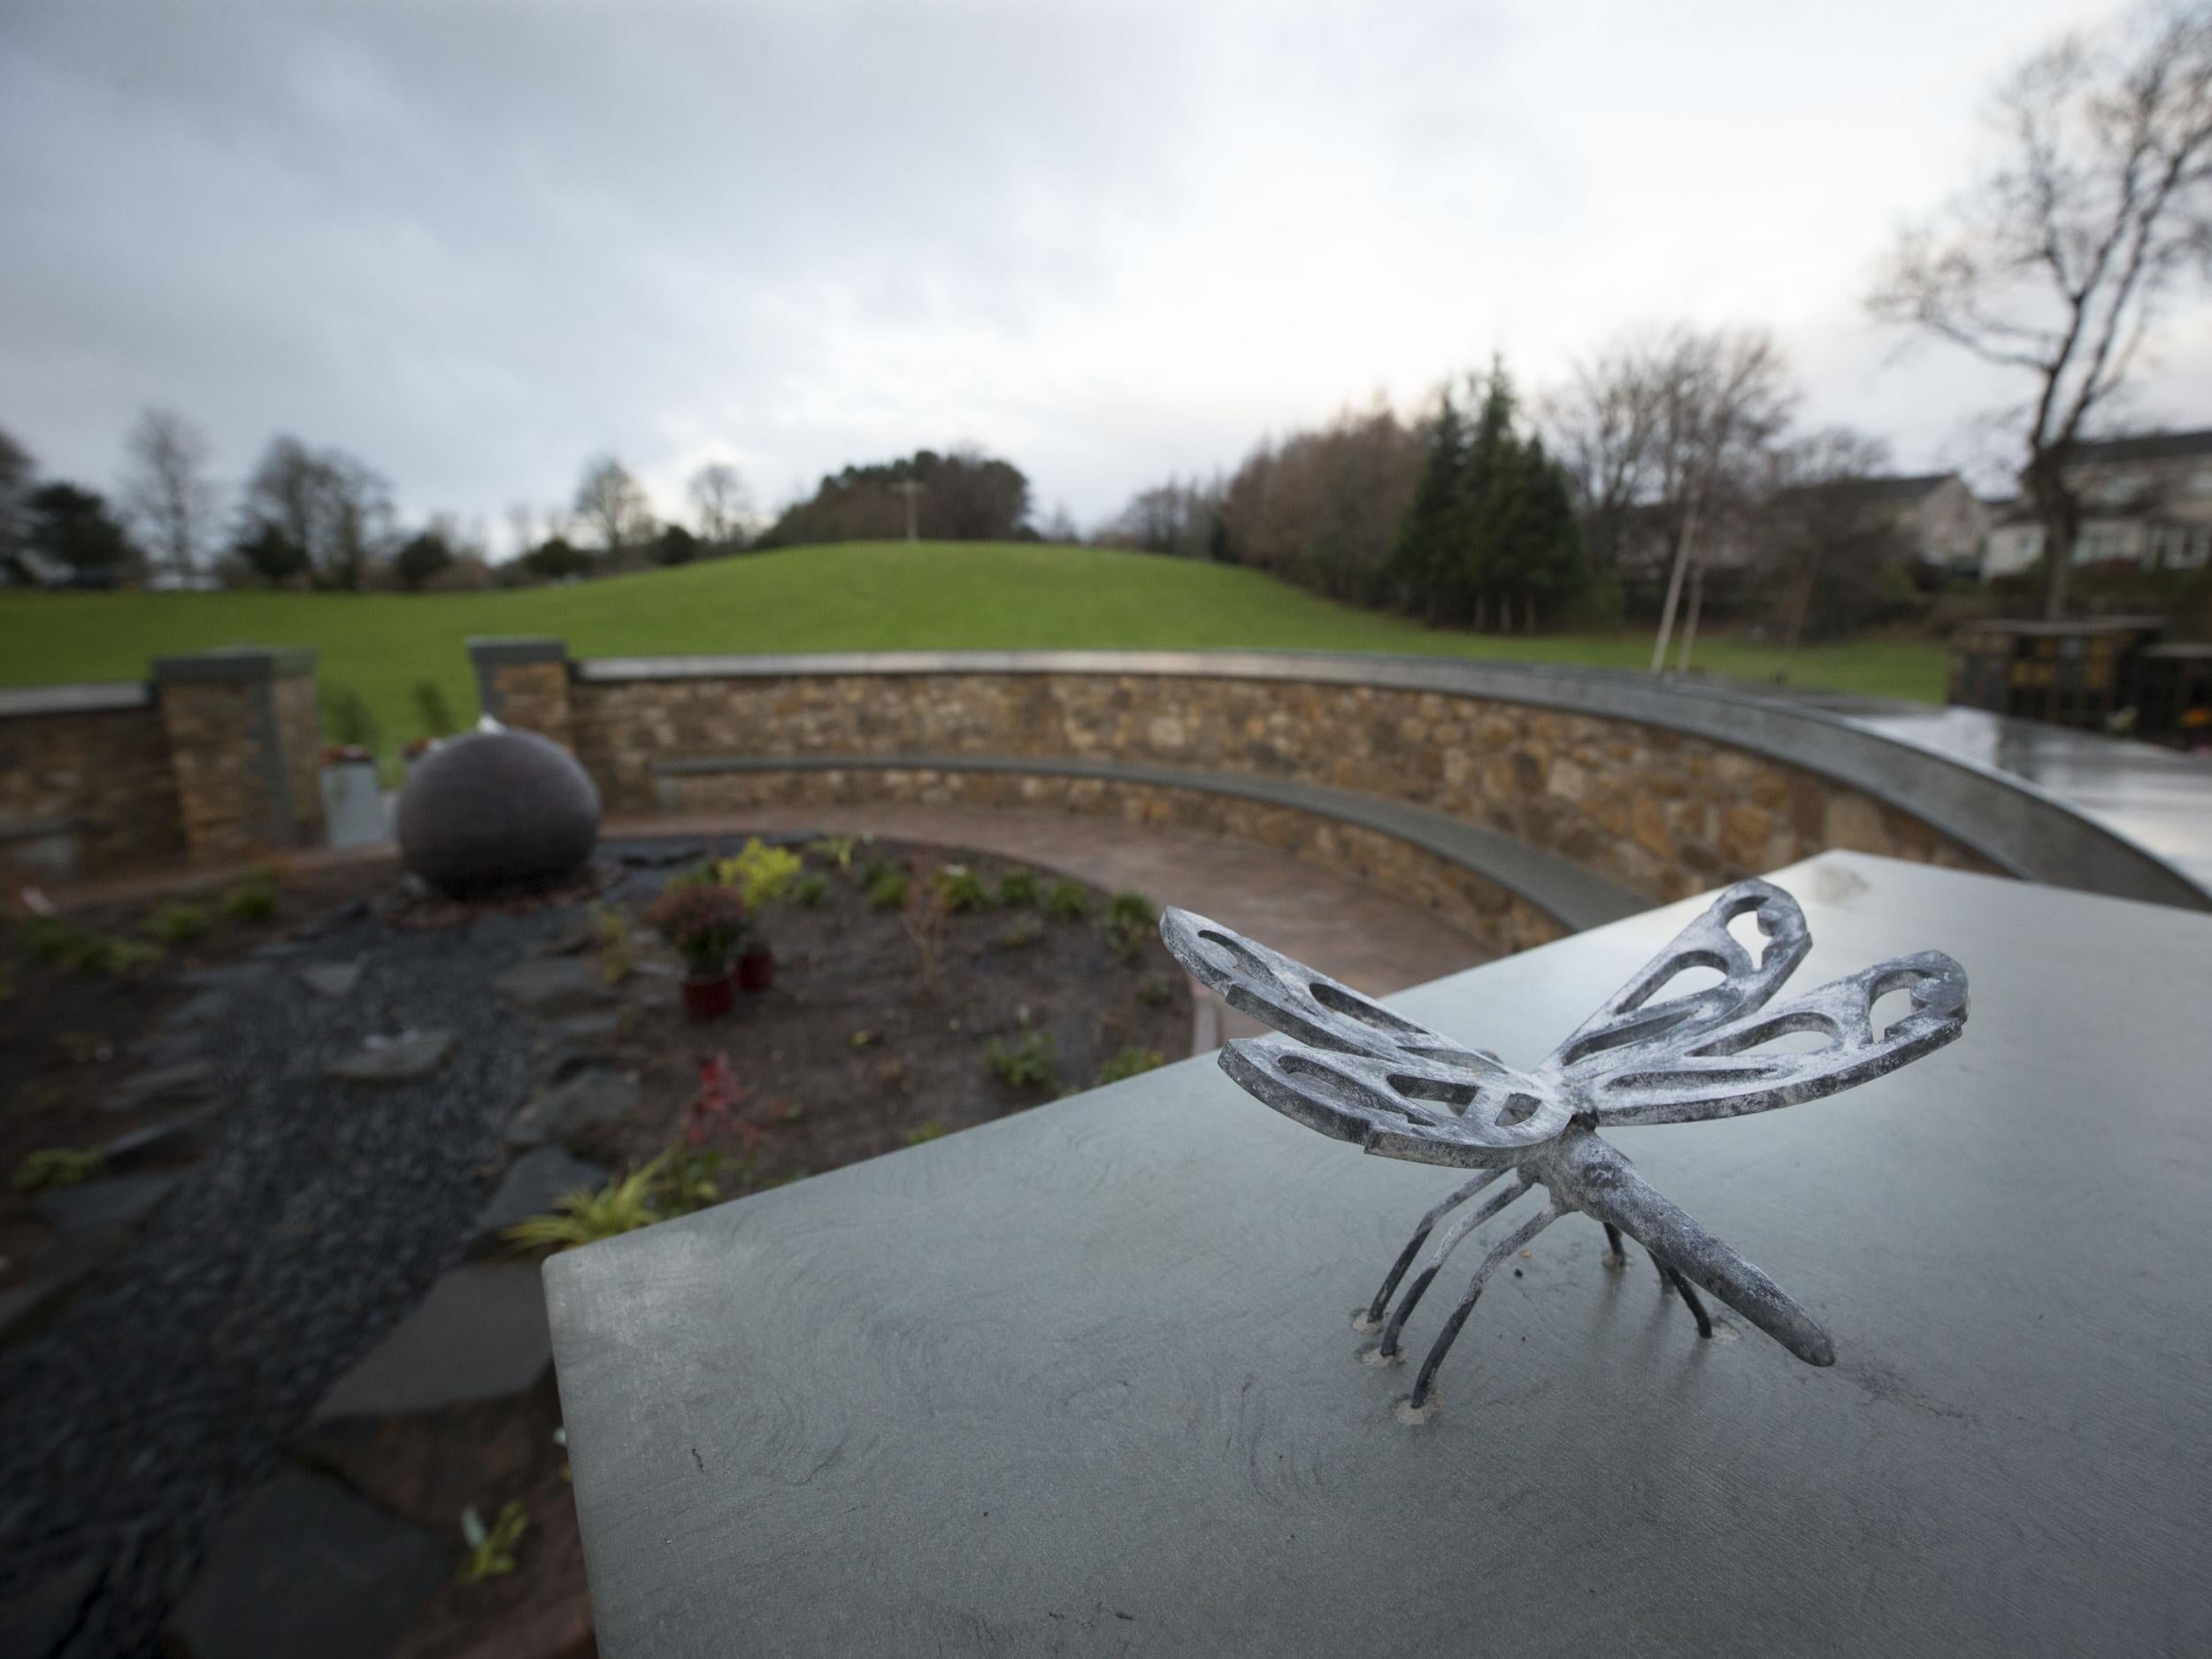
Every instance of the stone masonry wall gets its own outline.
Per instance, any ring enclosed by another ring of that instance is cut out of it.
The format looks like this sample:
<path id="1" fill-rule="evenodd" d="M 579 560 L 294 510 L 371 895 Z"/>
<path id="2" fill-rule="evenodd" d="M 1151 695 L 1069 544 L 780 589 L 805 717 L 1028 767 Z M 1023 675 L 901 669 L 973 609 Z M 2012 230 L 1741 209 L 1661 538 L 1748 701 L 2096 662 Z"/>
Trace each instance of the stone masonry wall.
<path id="1" fill-rule="evenodd" d="M 268 814 L 265 762 L 267 686 L 249 680 L 215 680 L 165 687 L 160 696 L 161 718 L 166 731 L 187 849 L 195 859 L 220 861 L 248 856 L 266 843 Z"/>
<path id="2" fill-rule="evenodd" d="M 1663 729 L 1443 693 L 1298 681 L 1138 675 L 945 672 L 567 682 L 565 688 L 575 748 L 617 813 L 656 810 L 655 763 L 718 756 L 933 755 L 1059 756 L 1294 778 L 1412 803 L 1484 826 L 1603 872 L 1655 900 L 1665 902 L 1839 847 L 1981 871 L 1990 868 L 1971 851 L 1910 815 L 1797 767 Z"/>
<path id="3" fill-rule="evenodd" d="M 489 670 L 491 701 L 495 703 L 495 718 L 506 726 L 530 730 L 572 749 L 577 745 L 571 718 L 571 691 L 566 664 L 557 662 L 503 663 Z"/>
<path id="4" fill-rule="evenodd" d="M 1133 826 L 1174 826 L 1263 845 L 1333 870 L 1358 875 L 1429 909 L 1504 954 L 1563 937 L 1567 929 L 1501 886 L 1406 841 L 1321 816 L 1201 790 L 1045 775 L 926 769 L 864 769 L 847 771 L 752 772 L 672 777 L 664 804 L 680 811 L 734 812 L 765 804 L 852 804 L 883 801 L 1063 810 L 1118 819 Z"/>
<path id="5" fill-rule="evenodd" d="M 322 744 L 317 682 L 312 675 L 300 674 L 277 678 L 273 684 L 276 733 L 294 828 L 293 840 L 300 845 L 320 845 L 326 837 L 320 780 Z"/>
<path id="6" fill-rule="evenodd" d="M 167 740 L 159 713 L 151 707 L 15 715 L 0 718 L 0 828 L 75 819 L 81 874 L 122 873 L 173 861 L 185 849 L 177 792 L 171 779 Z"/>

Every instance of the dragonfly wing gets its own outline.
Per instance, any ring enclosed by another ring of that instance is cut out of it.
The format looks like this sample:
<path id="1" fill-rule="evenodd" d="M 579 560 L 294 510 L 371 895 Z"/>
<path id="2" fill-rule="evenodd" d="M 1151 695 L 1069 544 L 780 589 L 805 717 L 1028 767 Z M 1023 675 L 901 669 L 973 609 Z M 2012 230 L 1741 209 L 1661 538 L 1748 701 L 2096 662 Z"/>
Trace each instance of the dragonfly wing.
<path id="1" fill-rule="evenodd" d="M 1233 1007 L 1275 1028 L 1282 1036 L 1228 1043 L 1221 1056 L 1222 1068 L 1257 1098 L 1297 1121 L 1384 1156 L 1457 1165 L 1506 1165 L 1561 1133 L 1571 1115 L 1563 1090 L 1432 1032 L 1307 966 L 1191 912 L 1171 909 L 1162 917 L 1162 937 L 1178 960 Z"/>
<path id="2" fill-rule="evenodd" d="M 1317 1049 L 1280 1035 L 1230 1042 L 1222 1052 L 1221 1065 L 1248 1093 L 1295 1121 L 1379 1156 L 1458 1167 L 1494 1167 L 1513 1164 L 1563 1132 L 1573 1114 L 1565 1098 L 1550 1086 L 1491 1060 L 1479 1070 L 1403 1057 L 1394 1060 Z"/>
<path id="3" fill-rule="evenodd" d="M 1732 1117 L 1816 1099 L 1879 1077 L 1947 1044 L 1961 1033 L 1967 1016 L 1968 980 L 1962 965 L 1940 952 L 1927 952 L 1878 964 L 1773 1008 L 1751 1013 L 1658 1055 L 1647 1048 L 1615 1050 L 1576 1077 L 1576 1094 L 1604 1125 L 1671 1123 Z M 1872 1008 L 1880 997 L 1901 988 L 1910 993 L 1908 1010 L 1878 1033 L 1872 1028 Z M 1760 1051 L 1765 1045 L 1809 1033 L 1824 1040 L 1818 1046 L 1798 1052 Z"/>
<path id="4" fill-rule="evenodd" d="M 1631 1056 L 1650 1051 L 1678 1052 L 1685 1037 L 1717 1029 L 1766 1005 L 1811 948 L 1804 913 L 1788 892 L 1763 880 L 1750 879 L 1732 886 L 1578 1028 L 1540 1069 L 1571 1082 L 1617 1071 Z M 1652 1001 L 1679 973 L 1701 967 L 1720 972 L 1720 982 L 1697 991 Z M 1730 933 L 1729 923 L 1750 913 L 1766 942 L 1757 956 Z"/>

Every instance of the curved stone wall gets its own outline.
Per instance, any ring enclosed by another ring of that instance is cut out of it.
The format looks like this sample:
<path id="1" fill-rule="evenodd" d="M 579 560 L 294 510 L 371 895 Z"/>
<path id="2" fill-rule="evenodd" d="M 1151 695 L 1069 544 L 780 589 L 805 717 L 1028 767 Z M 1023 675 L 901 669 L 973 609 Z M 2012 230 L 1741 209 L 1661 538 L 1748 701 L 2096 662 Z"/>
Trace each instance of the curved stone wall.
<path id="1" fill-rule="evenodd" d="M 1341 791 L 1477 827 L 1652 901 L 1664 901 L 1837 848 L 2031 879 L 2112 895 L 2212 910 L 2212 894 L 2133 841 L 2017 777 L 1914 744 L 1810 706 L 1646 676 L 1495 663 L 1319 653 L 1106 651 L 829 654 L 806 657 L 640 657 L 567 663 L 558 640 L 471 642 L 490 712 L 572 741 L 618 813 L 649 812 L 668 804 L 661 780 L 713 774 L 717 759 L 755 771 L 780 757 L 818 769 L 840 757 L 954 772 L 960 759 L 1019 773 L 1024 757 L 1089 769 L 1164 769 L 1188 778 L 1261 780 Z"/>
<path id="2" fill-rule="evenodd" d="M 655 766 L 708 757 L 1068 757 L 1284 778 L 1404 801 L 1480 825 L 1600 872 L 1655 901 L 1666 901 L 1838 847 L 1985 871 L 1998 867 L 1976 849 L 1897 806 L 1797 766 L 1665 728 L 1480 697 L 1370 684 L 1186 674 L 1003 672 L 624 674 L 626 664 L 585 664 L 570 693 L 576 749 L 618 811 L 647 812 L 660 803 Z"/>

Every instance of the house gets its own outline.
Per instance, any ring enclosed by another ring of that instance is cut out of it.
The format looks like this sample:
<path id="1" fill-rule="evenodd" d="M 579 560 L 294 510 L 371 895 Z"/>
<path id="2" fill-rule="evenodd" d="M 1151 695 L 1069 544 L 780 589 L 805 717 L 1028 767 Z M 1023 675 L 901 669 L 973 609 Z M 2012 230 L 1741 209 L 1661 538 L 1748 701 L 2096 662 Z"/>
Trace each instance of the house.
<path id="1" fill-rule="evenodd" d="M 1940 570 L 1971 573 L 1978 569 L 1988 526 L 1988 510 L 1956 472 L 1879 476 L 1816 488 L 1830 490 L 1838 507 L 1879 515 L 1896 532 L 1901 544 L 1915 562 Z"/>
<path id="2" fill-rule="evenodd" d="M 2212 428 L 2184 432 L 2150 434 L 2078 444 L 2069 476 L 2084 500 L 2084 518 L 2070 557 L 2077 565 L 2129 565 L 2147 572 L 2199 569 L 2212 562 Z M 1980 571 L 1982 581 L 2024 571 L 2042 557 L 2045 533 L 2030 503 L 2016 500 L 1999 504 L 1983 543 Z"/>

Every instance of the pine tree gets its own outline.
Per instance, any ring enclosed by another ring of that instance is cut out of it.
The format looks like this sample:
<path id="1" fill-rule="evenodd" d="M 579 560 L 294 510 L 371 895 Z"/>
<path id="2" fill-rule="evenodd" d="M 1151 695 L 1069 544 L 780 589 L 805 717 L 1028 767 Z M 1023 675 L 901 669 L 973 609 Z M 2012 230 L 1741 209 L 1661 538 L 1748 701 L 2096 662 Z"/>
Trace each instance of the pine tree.
<path id="1" fill-rule="evenodd" d="M 1462 480 L 1459 542 L 1454 588 L 1455 619 L 1487 627 L 1494 600 L 1514 580 L 1517 516 L 1521 490 L 1519 446 L 1513 431 L 1514 399 L 1511 384 L 1501 361 L 1494 359 Z"/>
<path id="2" fill-rule="evenodd" d="M 1441 611 L 1442 587 L 1453 558 L 1462 499 L 1462 476 L 1466 462 L 1466 439 L 1459 411 L 1447 391 L 1432 432 L 1422 475 L 1402 519 L 1391 561 L 1391 578 L 1406 608 L 1422 613 L 1431 623 L 1447 619 Z"/>

